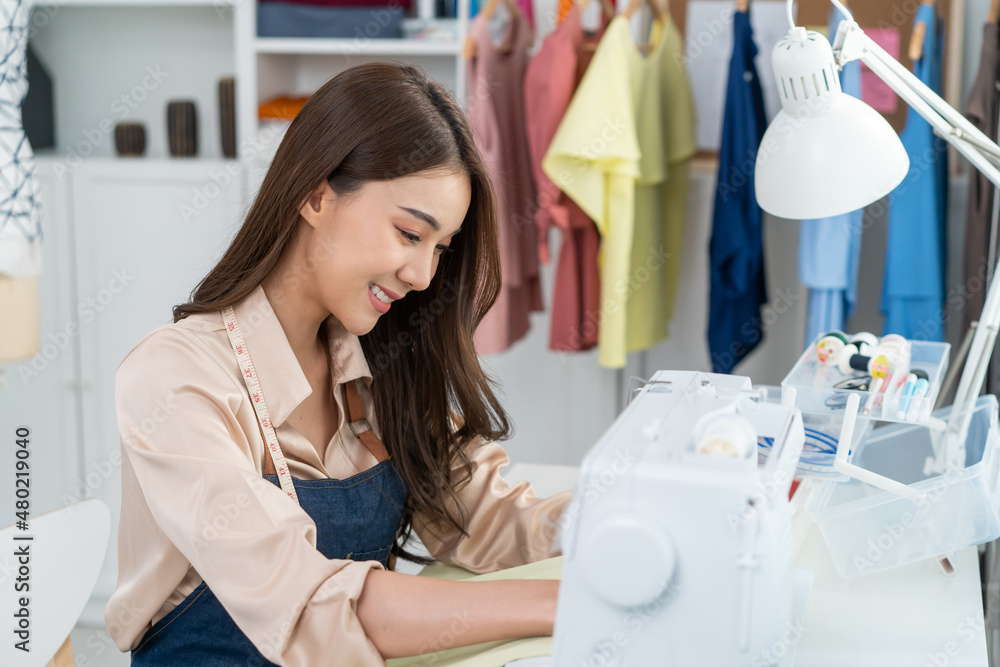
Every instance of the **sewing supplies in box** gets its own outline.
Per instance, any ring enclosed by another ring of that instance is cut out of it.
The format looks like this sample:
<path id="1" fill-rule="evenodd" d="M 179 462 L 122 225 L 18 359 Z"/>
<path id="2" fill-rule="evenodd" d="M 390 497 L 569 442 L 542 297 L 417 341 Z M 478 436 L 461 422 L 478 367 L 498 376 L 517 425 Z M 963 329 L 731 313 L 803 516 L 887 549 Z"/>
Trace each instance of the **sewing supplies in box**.
<path id="1" fill-rule="evenodd" d="M 867 419 L 924 424 L 929 420 L 949 358 L 950 345 L 946 343 L 909 340 L 894 334 L 879 338 L 867 332 L 849 336 L 838 330 L 824 334 L 811 344 L 782 382 L 782 389 L 793 388 L 797 391 L 795 405 L 805 413 L 842 413 L 851 392 L 860 394 L 859 420 Z"/>

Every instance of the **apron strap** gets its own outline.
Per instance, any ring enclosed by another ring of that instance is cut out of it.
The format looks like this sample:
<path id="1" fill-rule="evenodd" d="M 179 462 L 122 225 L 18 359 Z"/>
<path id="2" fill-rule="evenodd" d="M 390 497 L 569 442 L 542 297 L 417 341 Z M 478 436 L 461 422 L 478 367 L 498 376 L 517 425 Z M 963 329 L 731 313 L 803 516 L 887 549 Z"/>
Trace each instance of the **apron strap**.
<path id="1" fill-rule="evenodd" d="M 379 462 L 391 458 L 382 442 L 375 434 L 365 416 L 363 403 L 356 385 L 354 381 L 345 383 L 345 393 L 346 397 L 345 406 L 347 419 L 353 432 Z M 264 458 L 264 475 L 276 475 L 276 470 L 269 449 L 265 447 Z M 356 430 L 356 422 L 361 422 L 367 429 L 360 432 Z"/>
<path id="2" fill-rule="evenodd" d="M 345 406 L 347 420 L 353 433 L 365 446 L 379 463 L 390 458 L 384 445 L 374 432 L 365 415 L 363 403 L 355 381 L 344 382 L 344 392 L 346 397 Z M 368 429 L 359 432 L 356 427 L 363 425 Z"/>

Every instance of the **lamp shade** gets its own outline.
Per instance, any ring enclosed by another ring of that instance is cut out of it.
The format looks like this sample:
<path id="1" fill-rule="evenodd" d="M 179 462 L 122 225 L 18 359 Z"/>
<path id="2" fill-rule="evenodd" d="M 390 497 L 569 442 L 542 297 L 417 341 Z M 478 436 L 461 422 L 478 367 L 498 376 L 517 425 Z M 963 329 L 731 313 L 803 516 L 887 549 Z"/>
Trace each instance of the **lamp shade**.
<path id="1" fill-rule="evenodd" d="M 783 107 L 765 132 L 756 157 L 755 184 L 757 201 L 763 210 L 780 217 L 799 220 L 834 216 L 862 208 L 891 192 L 904 178 L 909 168 L 908 156 L 897 134 L 883 117 L 863 102 L 842 92 L 829 42 L 821 34 L 796 27 L 776 45 L 771 59 Z"/>

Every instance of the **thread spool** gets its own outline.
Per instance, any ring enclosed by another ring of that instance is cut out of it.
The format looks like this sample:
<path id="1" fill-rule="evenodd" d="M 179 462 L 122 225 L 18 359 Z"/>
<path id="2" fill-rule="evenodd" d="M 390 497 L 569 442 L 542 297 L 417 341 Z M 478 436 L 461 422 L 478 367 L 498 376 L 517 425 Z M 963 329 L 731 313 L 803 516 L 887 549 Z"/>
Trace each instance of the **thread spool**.
<path id="1" fill-rule="evenodd" d="M 856 349 L 854 345 L 848 345 L 842 353 L 839 361 L 838 366 L 843 373 L 848 374 L 853 370 L 865 372 L 875 378 L 883 378 L 890 373 L 891 367 L 889 358 L 885 355 L 876 350 L 877 353 L 872 356 L 868 356 L 858 353 L 848 353 L 852 348 Z"/>
<path id="2" fill-rule="evenodd" d="M 756 433 L 751 424 L 744 418 L 734 415 L 716 417 L 705 429 L 695 448 L 698 454 L 725 458 L 744 459 L 756 452 L 757 442 Z"/>
<path id="3" fill-rule="evenodd" d="M 836 365 L 841 372 L 846 375 L 851 375 L 853 370 L 850 365 L 850 359 L 854 356 L 859 354 L 858 348 L 852 344 L 846 344 L 840 352 L 835 362 Z"/>
<path id="4" fill-rule="evenodd" d="M 894 334 L 890 334 L 882 338 L 878 345 L 878 349 L 889 357 L 891 364 L 895 367 L 908 367 L 910 359 L 910 342 L 902 336 Z"/>
<path id="5" fill-rule="evenodd" d="M 877 336 L 868 332 L 862 332 L 852 335 L 848 341 L 848 343 L 855 345 L 858 349 L 860 354 L 867 355 L 879 345 L 879 340 Z"/>
<path id="6" fill-rule="evenodd" d="M 824 364 L 834 364 L 839 357 L 840 353 L 847 344 L 847 338 L 842 332 L 836 331 L 826 332 L 817 342 L 816 347 L 816 353 L 820 362 Z"/>

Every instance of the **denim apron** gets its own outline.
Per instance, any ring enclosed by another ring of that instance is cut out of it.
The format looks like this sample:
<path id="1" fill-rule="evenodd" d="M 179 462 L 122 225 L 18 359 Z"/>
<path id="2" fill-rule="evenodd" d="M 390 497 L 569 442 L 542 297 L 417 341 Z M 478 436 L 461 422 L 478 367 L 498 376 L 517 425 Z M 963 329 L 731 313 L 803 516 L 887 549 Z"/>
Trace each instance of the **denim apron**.
<path id="1" fill-rule="evenodd" d="M 358 390 L 352 381 L 345 385 L 347 418 L 353 431 L 379 461 L 374 467 L 346 479 L 292 479 L 300 506 L 316 523 L 317 549 L 329 559 L 376 560 L 390 569 L 390 551 L 399 529 L 407 488 L 381 443 L 370 428 L 359 433 L 355 429 L 355 421 L 367 424 Z M 131 654 L 131 664 L 144 666 L 223 667 L 269 666 L 274 664 L 265 658 L 238 627 L 204 580 L 176 607 L 152 626 Z M 265 448 L 265 479 L 281 487 L 269 450 Z"/>

